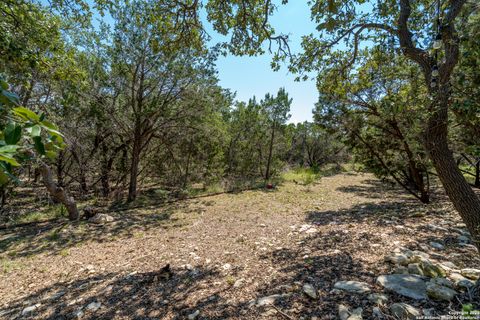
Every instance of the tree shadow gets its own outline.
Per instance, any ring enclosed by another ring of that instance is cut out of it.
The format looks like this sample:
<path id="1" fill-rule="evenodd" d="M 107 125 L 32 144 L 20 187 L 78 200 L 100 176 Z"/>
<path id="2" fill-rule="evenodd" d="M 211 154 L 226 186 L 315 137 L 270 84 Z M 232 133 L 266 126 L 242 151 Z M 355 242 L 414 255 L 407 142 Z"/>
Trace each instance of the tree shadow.
<path id="1" fill-rule="evenodd" d="M 126 211 L 121 213 L 107 212 L 115 218 L 113 222 L 102 224 L 94 224 L 84 220 L 73 222 L 62 219 L 57 219 L 52 221 L 36 222 L 0 229 L 0 253 L 4 253 L 8 251 L 8 255 L 12 258 L 30 256 L 46 252 L 53 254 L 57 254 L 63 250 L 88 241 L 101 242 L 114 241 L 122 237 L 135 237 L 138 233 L 158 228 L 168 229 L 181 227 L 189 223 L 188 219 L 180 219 L 172 216 L 175 211 L 181 209 L 188 213 L 189 210 L 183 209 L 184 204 L 179 203 L 167 206 L 153 212 L 140 213 L 136 211 Z"/>

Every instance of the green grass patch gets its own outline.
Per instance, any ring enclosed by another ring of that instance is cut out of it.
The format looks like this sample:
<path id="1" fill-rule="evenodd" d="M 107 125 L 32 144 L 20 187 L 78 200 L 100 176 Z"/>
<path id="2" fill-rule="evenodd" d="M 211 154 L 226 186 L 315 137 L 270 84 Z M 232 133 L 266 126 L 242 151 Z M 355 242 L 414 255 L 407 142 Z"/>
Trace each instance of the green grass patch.
<path id="1" fill-rule="evenodd" d="M 6 274 L 9 273 L 15 269 L 19 269 L 21 266 L 19 263 L 8 259 L 0 259 L 0 267 L 2 271 L 2 272 Z"/>
<path id="2" fill-rule="evenodd" d="M 67 213 L 66 208 L 61 204 L 49 206 L 42 210 L 38 211 L 30 212 L 20 216 L 16 217 L 12 224 L 18 224 L 44 221 L 58 218 L 62 218 L 67 217 Z"/>
<path id="3" fill-rule="evenodd" d="M 296 168 L 291 170 L 290 170 L 282 174 L 282 178 L 284 181 L 298 183 L 304 185 L 309 185 L 320 179 L 322 175 L 318 170 L 315 170 L 311 168 Z"/>

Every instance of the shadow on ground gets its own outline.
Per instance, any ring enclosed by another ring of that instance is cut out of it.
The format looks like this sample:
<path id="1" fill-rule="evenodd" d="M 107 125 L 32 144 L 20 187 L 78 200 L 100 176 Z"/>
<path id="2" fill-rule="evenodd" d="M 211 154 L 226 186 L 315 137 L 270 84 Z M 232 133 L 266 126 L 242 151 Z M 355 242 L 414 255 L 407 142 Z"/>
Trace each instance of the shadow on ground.
<path id="1" fill-rule="evenodd" d="M 0 254 L 6 252 L 11 258 L 29 256 L 45 252 L 54 254 L 58 254 L 61 251 L 88 241 L 103 242 L 114 241 L 126 237 L 134 237 L 137 233 L 160 228 L 168 229 L 181 227 L 189 223 L 189 219 L 179 219 L 172 216 L 177 209 L 189 214 L 195 215 L 195 209 L 188 209 L 186 203 L 176 203 L 159 209 L 152 213 L 140 213 L 137 211 L 126 211 L 119 213 L 107 212 L 115 218 L 114 222 L 103 224 L 95 224 L 84 221 L 72 222 L 61 219 L 52 221 L 28 223 L 28 224 L 6 228 L 0 230 Z"/>

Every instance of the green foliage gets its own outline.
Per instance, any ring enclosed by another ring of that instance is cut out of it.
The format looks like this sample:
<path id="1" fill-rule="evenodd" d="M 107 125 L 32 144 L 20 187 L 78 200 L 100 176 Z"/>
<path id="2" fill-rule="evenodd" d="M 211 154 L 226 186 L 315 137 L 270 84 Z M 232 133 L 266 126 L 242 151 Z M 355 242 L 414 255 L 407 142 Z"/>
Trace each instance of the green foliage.
<path id="1" fill-rule="evenodd" d="M 53 124 L 45 120 L 44 114 L 38 115 L 34 112 L 24 107 L 17 106 L 19 100 L 17 95 L 9 91 L 7 82 L 2 79 L 4 85 L 1 93 L 4 98 L 0 104 L 0 108 L 7 111 L 8 116 L 6 125 L 0 126 L 0 135 L 3 139 L 0 142 L 0 185 L 4 187 L 11 179 L 18 181 L 14 175 L 13 171 L 14 167 L 19 167 L 24 163 L 34 160 L 36 158 L 40 160 L 47 157 L 53 159 L 56 155 L 57 151 L 64 148 L 63 138 L 57 127 Z"/>

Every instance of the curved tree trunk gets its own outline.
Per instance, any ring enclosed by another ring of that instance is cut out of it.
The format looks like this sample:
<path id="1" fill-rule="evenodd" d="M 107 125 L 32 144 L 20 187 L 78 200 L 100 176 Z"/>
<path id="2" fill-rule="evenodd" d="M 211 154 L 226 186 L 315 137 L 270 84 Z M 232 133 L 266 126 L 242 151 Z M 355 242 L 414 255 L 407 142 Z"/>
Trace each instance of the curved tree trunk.
<path id="1" fill-rule="evenodd" d="M 448 145 L 448 120 L 449 94 L 448 87 L 438 92 L 434 110 L 430 116 L 425 134 L 425 142 L 426 148 L 433 163 L 444 188 L 448 196 L 456 209 L 462 218 L 472 236 L 474 244 L 480 249 L 480 200 L 457 167 L 453 154 Z"/>
<path id="2" fill-rule="evenodd" d="M 50 167 L 46 164 L 42 163 L 39 169 L 41 176 L 42 174 L 43 181 L 47 189 L 53 198 L 64 205 L 66 207 L 68 214 L 70 220 L 79 220 L 79 213 L 74 198 L 68 195 L 65 190 L 54 181 Z"/>

